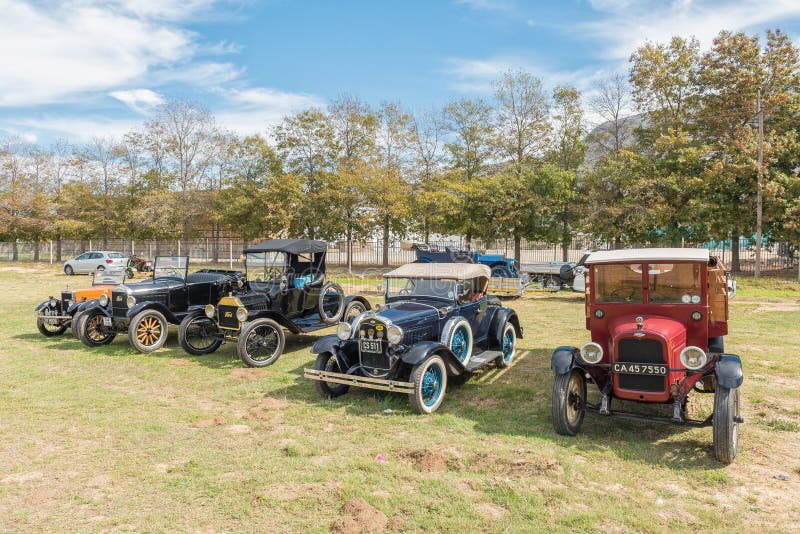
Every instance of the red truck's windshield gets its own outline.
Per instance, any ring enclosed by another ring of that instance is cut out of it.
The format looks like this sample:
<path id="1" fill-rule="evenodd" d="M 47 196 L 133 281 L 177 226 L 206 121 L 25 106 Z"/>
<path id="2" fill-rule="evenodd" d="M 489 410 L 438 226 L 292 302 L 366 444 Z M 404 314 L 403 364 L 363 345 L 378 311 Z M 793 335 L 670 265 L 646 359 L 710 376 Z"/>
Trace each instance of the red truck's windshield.
<path id="1" fill-rule="evenodd" d="M 697 304 L 701 302 L 702 296 L 701 273 L 700 263 L 654 263 L 647 265 L 649 302 L 654 303 L 687 304 Z M 624 303 L 643 302 L 643 264 L 612 264 L 596 265 L 594 269 L 595 295 L 594 301 L 600 303 Z"/>

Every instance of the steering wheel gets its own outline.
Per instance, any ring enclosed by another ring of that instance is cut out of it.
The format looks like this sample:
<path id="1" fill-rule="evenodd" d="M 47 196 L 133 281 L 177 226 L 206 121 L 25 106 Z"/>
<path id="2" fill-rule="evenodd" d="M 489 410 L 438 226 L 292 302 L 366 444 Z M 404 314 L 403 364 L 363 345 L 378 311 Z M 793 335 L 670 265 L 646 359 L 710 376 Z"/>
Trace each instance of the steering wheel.
<path id="1" fill-rule="evenodd" d="M 272 280 L 276 279 L 280 277 L 281 273 L 278 269 L 274 267 L 269 267 L 271 268 L 266 269 L 265 274 L 267 280 Z"/>
<path id="2" fill-rule="evenodd" d="M 176 278 L 182 278 L 176 269 L 171 269 L 168 276 Z"/>
<path id="3" fill-rule="evenodd" d="M 609 295 L 610 297 L 624 300 L 625 301 L 630 301 L 634 296 L 636 292 L 635 288 L 618 287 L 611 291 Z M 626 296 L 622 296 L 623 292 L 627 290 L 628 292 Z"/>
<path id="4" fill-rule="evenodd" d="M 399 295 L 407 296 L 412 294 L 413 291 L 415 287 L 415 284 L 410 280 L 408 280 L 405 287 L 398 292 Z"/>

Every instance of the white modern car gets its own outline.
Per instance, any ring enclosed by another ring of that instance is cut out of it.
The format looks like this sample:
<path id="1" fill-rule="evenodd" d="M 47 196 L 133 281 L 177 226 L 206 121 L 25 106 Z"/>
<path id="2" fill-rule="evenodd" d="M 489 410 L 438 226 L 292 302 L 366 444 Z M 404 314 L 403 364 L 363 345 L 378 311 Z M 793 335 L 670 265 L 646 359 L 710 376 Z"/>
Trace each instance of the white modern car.
<path id="1" fill-rule="evenodd" d="M 128 257 L 119 252 L 107 251 L 93 251 L 86 252 L 73 259 L 67 260 L 64 264 L 63 269 L 66 275 L 70 275 L 84 273 L 94 273 L 96 270 L 110 268 L 119 268 L 126 269 L 128 262 Z"/>

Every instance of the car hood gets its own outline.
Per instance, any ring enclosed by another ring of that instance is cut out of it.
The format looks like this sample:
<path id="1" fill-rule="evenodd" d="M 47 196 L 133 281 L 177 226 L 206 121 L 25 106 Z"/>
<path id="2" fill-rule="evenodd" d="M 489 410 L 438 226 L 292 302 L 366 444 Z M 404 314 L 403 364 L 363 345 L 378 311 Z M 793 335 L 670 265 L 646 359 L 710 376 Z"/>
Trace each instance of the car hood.
<path id="1" fill-rule="evenodd" d="M 402 302 L 395 302 L 385 305 L 376 315 L 380 318 L 386 319 L 399 326 L 412 326 L 422 322 L 433 321 L 438 321 L 439 317 L 438 310 L 431 305 L 412 301 L 404 301 Z"/>
<path id="2" fill-rule="evenodd" d="M 183 287 L 184 285 L 183 281 L 175 279 L 159 279 L 155 280 L 151 279 L 146 281 L 139 282 L 134 284 L 117 286 L 117 289 L 123 289 L 134 295 L 140 295 Z"/>

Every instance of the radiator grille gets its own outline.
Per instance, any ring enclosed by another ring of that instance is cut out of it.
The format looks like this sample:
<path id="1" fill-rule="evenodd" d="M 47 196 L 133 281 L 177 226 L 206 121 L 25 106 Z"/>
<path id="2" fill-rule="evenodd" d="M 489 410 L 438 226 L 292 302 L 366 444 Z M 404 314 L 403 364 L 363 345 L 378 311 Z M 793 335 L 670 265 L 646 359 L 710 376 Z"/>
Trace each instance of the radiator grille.
<path id="1" fill-rule="evenodd" d="M 237 330 L 240 328 L 239 322 L 236 316 L 238 306 L 220 305 L 218 307 L 218 318 L 219 326 L 222 328 Z"/>
<path id="2" fill-rule="evenodd" d="M 113 316 L 123 318 L 127 317 L 127 312 L 128 308 L 127 303 L 127 292 L 123 291 L 112 291 L 112 312 Z"/>
<path id="3" fill-rule="evenodd" d="M 387 371 L 390 369 L 390 360 L 387 352 L 388 346 L 386 339 L 386 325 L 382 322 L 376 319 L 366 319 L 360 324 L 358 333 L 360 362 L 363 367 L 370 370 Z M 382 349 L 382 353 L 362 352 L 360 349 L 360 339 L 367 339 L 380 340 Z"/>
<path id="4" fill-rule="evenodd" d="M 664 363 L 664 352 L 662 343 L 658 340 L 651 339 L 627 338 L 619 341 L 617 358 L 617 362 L 646 363 Z M 655 392 L 661 392 L 665 390 L 666 377 L 629 374 L 618 374 L 618 383 L 620 388 L 628 390 Z"/>

